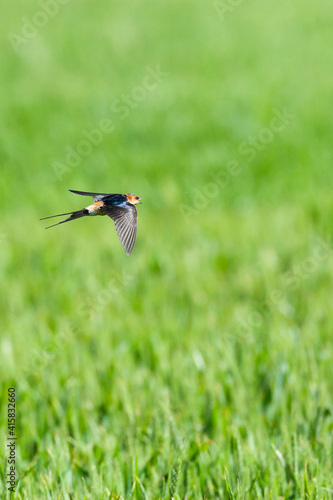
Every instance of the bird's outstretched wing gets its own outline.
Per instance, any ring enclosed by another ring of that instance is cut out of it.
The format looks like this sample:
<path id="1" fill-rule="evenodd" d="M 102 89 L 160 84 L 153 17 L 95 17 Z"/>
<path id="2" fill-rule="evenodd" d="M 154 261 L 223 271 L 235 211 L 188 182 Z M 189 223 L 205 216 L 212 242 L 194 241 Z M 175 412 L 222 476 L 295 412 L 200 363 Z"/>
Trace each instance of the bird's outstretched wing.
<path id="1" fill-rule="evenodd" d="M 99 201 L 106 196 L 110 195 L 110 193 L 101 193 L 85 192 L 74 190 L 68 190 L 71 192 L 79 195 L 86 196 L 92 196 L 94 201 L 94 202 Z"/>
<path id="2" fill-rule="evenodd" d="M 114 220 L 117 234 L 120 241 L 125 250 L 126 254 L 129 255 L 132 251 L 135 243 L 137 230 L 137 211 L 135 205 L 117 206 L 105 205 L 100 208 L 104 213 Z"/>

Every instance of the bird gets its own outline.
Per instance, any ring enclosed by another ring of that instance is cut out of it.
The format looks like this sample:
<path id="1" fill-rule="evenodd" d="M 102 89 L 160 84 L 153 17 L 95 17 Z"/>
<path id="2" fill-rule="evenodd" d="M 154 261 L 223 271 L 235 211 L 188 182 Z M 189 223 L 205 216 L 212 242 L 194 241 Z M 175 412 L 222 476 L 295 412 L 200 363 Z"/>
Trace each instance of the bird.
<path id="1" fill-rule="evenodd" d="M 108 215 L 114 221 L 117 234 L 120 241 L 127 255 L 131 254 L 135 243 L 137 230 L 137 213 L 136 204 L 142 204 L 141 199 L 138 195 L 130 194 L 97 193 L 72 190 L 68 191 L 83 196 L 92 196 L 94 200 L 92 204 L 80 210 L 64 213 L 42 218 L 39 220 L 44 220 L 59 216 L 71 215 L 67 219 L 47 227 L 46 229 L 87 216 Z"/>

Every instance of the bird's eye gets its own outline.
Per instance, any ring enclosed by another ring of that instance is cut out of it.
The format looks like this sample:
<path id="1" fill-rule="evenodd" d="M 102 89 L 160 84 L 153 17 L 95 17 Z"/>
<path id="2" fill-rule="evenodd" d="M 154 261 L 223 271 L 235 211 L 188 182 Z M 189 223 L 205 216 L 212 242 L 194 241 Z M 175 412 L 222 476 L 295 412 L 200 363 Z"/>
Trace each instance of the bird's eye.
<path id="1" fill-rule="evenodd" d="M 135 197 L 137 201 L 139 198 L 138 196 Z"/>

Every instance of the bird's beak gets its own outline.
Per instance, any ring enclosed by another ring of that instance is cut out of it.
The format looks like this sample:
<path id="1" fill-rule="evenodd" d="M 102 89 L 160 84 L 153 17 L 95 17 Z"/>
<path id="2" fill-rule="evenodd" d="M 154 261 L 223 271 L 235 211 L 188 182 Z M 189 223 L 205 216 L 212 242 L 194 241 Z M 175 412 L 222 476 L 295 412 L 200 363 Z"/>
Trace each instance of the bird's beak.
<path id="1" fill-rule="evenodd" d="M 142 204 L 142 201 L 140 201 L 139 204 Z M 142 200 L 142 198 L 139 198 L 139 200 Z"/>

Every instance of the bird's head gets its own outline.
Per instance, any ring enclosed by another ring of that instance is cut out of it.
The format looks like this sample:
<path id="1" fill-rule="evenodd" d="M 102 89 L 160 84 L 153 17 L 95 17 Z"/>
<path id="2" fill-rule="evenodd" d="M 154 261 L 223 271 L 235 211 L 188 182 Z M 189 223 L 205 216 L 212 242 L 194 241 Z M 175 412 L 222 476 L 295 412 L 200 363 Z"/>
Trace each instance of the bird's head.
<path id="1" fill-rule="evenodd" d="M 133 205 L 137 204 L 141 204 L 143 202 L 139 201 L 142 199 L 138 196 L 133 194 L 126 194 L 127 199 L 129 203 Z"/>

